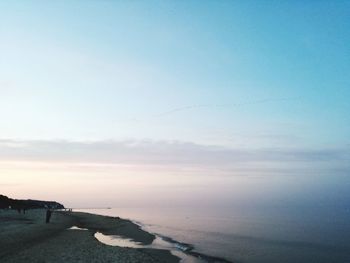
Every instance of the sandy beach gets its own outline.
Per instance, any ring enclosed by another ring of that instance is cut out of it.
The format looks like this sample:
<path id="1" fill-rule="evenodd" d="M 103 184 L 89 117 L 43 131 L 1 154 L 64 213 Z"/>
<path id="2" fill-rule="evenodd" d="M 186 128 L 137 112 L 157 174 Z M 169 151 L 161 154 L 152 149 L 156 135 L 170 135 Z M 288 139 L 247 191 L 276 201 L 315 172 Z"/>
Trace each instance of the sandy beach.
<path id="1" fill-rule="evenodd" d="M 179 262 L 178 258 L 174 256 L 167 250 L 126 248 L 114 246 L 109 246 L 101 243 L 93 236 L 97 231 L 106 235 L 117 235 L 132 239 L 145 245 L 151 244 L 155 236 L 144 231 L 138 226 L 131 221 L 118 218 L 90 214 L 86 213 L 55 211 L 49 224 L 45 224 L 45 210 L 39 209 L 27 210 L 25 214 L 20 214 L 12 210 L 0 210 L 0 261 L 4 263 L 7 262 L 127 262 L 167 262 L 171 263 Z M 70 230 L 71 226 L 76 226 L 80 228 L 88 229 L 87 231 L 77 230 Z"/>

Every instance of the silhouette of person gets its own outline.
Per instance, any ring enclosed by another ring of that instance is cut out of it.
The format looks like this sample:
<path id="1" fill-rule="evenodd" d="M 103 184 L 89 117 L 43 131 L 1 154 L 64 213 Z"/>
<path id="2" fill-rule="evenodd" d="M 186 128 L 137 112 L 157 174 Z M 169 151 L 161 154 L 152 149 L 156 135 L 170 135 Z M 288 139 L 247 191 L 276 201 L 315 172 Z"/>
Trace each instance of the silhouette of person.
<path id="1" fill-rule="evenodd" d="M 52 211 L 48 208 L 46 212 L 46 223 L 49 223 L 50 222 L 51 214 L 52 216 Z"/>

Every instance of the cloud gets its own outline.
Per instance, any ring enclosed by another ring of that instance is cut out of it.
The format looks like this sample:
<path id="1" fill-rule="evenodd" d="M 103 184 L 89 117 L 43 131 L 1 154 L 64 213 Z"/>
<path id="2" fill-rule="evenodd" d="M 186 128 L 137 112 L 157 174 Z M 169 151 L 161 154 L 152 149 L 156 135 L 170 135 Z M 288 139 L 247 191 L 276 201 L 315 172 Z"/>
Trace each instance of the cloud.
<path id="1" fill-rule="evenodd" d="M 159 118 L 164 117 L 182 112 L 194 110 L 207 109 L 227 109 L 253 105 L 271 103 L 276 102 L 280 102 L 297 101 L 303 98 L 301 97 L 287 97 L 285 98 L 270 98 L 262 99 L 248 100 L 239 102 L 235 102 L 222 104 L 219 103 L 215 104 L 198 104 L 186 105 L 179 107 L 175 107 L 170 109 L 166 111 L 155 113 L 157 114 L 150 115 L 146 118 L 131 118 L 118 121 L 121 122 L 140 122 Z"/>
<path id="2" fill-rule="evenodd" d="M 288 149 L 274 148 L 252 149 L 237 149 L 175 141 L 130 140 L 118 141 L 111 140 L 97 141 L 78 141 L 56 140 L 49 141 L 31 140 L 15 140 L 1 139 L 0 144 L 0 161 L 48 162 L 62 162 L 74 165 L 88 164 L 107 165 L 158 166 L 167 169 L 175 168 L 209 170 L 220 172 L 239 172 L 248 174 L 281 173 L 287 174 L 291 171 L 307 170 L 319 171 L 323 169 L 342 171 L 346 172 L 350 171 L 350 148 L 316 149 Z"/>
<path id="3" fill-rule="evenodd" d="M 229 108 L 245 106 L 252 105 L 270 103 L 274 102 L 278 102 L 295 101 L 301 99 L 301 97 L 291 97 L 289 98 L 274 98 L 260 99 L 241 102 L 234 103 L 218 104 L 203 104 L 191 105 L 180 107 L 174 108 L 170 110 L 154 115 L 154 117 L 160 117 L 172 114 L 179 112 L 197 109 L 206 108 Z"/>

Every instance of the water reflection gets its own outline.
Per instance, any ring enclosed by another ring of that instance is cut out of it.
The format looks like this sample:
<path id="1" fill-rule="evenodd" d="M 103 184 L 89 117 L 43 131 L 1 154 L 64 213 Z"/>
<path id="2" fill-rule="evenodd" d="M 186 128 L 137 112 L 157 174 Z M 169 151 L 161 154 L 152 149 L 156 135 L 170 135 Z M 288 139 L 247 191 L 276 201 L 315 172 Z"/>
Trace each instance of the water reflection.
<path id="1" fill-rule="evenodd" d="M 76 226 L 73 226 L 67 230 L 85 230 L 85 231 L 89 229 L 85 228 L 80 228 Z"/>
<path id="2" fill-rule="evenodd" d="M 192 256 L 187 255 L 177 248 L 176 245 L 166 241 L 158 236 L 156 236 L 155 240 L 149 245 L 144 245 L 131 239 L 115 235 L 105 235 L 99 232 L 95 232 L 95 238 L 101 242 L 107 245 L 123 247 L 136 248 L 144 248 L 159 249 L 163 249 L 170 250 L 171 253 L 181 259 L 180 262 L 183 263 L 202 263 L 206 262 Z"/>

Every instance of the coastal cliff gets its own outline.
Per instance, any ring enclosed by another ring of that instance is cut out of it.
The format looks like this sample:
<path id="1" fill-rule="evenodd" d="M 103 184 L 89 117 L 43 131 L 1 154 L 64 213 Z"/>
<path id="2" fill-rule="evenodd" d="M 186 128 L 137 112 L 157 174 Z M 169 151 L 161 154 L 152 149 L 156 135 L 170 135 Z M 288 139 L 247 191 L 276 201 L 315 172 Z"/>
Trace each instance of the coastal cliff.
<path id="1" fill-rule="evenodd" d="M 32 200 L 30 199 L 26 200 L 12 199 L 6 196 L 2 195 L 0 195 L 0 209 L 8 208 L 17 209 L 29 209 L 44 208 L 63 209 L 64 205 L 54 201 L 50 201 Z"/>

